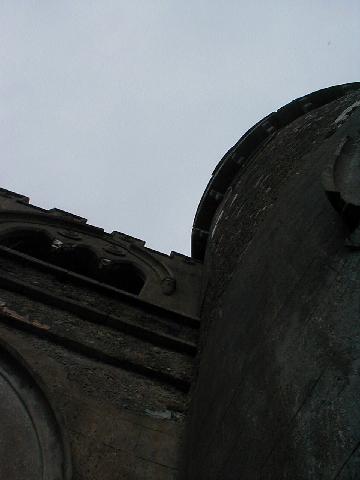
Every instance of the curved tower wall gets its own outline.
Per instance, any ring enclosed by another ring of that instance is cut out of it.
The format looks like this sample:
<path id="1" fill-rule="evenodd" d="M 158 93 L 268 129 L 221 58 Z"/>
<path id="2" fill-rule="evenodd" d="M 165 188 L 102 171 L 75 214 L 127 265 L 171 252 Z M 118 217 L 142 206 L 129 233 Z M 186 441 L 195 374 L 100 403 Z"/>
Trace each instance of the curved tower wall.
<path id="1" fill-rule="evenodd" d="M 344 213 L 352 193 L 343 191 L 350 179 L 359 176 L 351 188 L 354 196 L 360 180 L 359 139 L 360 119 L 360 98 L 359 83 L 320 91 L 298 100 L 268 117 L 245 135 L 228 153 L 216 169 L 202 200 L 195 221 L 193 237 L 193 255 L 204 259 L 201 350 L 197 383 L 193 389 L 188 433 L 186 478 L 191 479 L 337 479 L 356 479 L 360 466 L 359 364 L 360 352 L 359 304 L 360 298 L 360 243 L 357 239 L 358 206 L 352 205 L 351 222 L 345 215 L 343 219 L 330 203 L 329 199 Z M 329 185 L 329 171 L 334 182 Z"/>

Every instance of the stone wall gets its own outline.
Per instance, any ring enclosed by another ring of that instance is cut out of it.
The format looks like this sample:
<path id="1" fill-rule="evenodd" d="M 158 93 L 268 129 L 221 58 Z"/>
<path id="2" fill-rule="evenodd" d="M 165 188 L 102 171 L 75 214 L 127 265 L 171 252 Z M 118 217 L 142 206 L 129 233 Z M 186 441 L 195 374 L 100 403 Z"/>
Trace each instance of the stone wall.
<path id="1" fill-rule="evenodd" d="M 350 232 L 328 200 L 322 182 L 322 175 L 331 160 L 337 161 L 347 138 L 359 139 L 359 92 L 345 92 L 342 96 L 317 108 L 305 108 L 302 115 L 279 129 L 269 127 L 267 137 L 249 157 L 240 159 L 240 167 L 227 188 L 212 220 L 206 247 L 203 284 L 204 298 L 201 315 L 202 327 L 198 377 L 192 392 L 192 404 L 187 439 L 187 466 L 184 478 L 201 480 L 312 479 L 357 479 L 360 465 L 360 417 L 358 412 L 360 339 L 359 335 L 360 265 L 359 244 L 347 240 Z M 199 208 L 198 219 L 207 217 Z"/>
<path id="2" fill-rule="evenodd" d="M 53 480 L 58 479 L 94 480 L 135 479 L 174 480 L 178 474 L 182 437 L 197 341 L 199 322 L 197 315 L 201 269 L 201 264 L 185 256 L 173 253 L 169 256 L 147 249 L 141 241 L 122 234 L 107 234 L 64 212 L 42 211 L 28 204 L 27 198 L 2 190 L 0 199 L 0 413 L 7 416 L 6 434 L 0 435 L 0 476 L 15 480 L 24 478 Z M 134 262 L 146 277 L 144 286 L 138 296 L 101 281 L 103 269 L 116 262 Z M 76 255 L 80 246 L 91 252 L 92 271 L 87 263 L 78 265 Z M 21 399 L 19 406 L 13 402 L 14 395 Z M 42 401 L 33 401 L 35 393 Z M 71 261 L 65 261 L 69 252 Z"/>

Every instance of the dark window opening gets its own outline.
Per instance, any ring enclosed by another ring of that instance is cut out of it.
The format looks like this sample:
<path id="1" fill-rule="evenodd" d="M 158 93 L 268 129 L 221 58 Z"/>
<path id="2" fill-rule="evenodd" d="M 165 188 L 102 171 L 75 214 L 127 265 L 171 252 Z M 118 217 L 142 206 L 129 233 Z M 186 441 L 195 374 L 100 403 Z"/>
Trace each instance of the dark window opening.
<path id="1" fill-rule="evenodd" d="M 145 282 L 145 277 L 141 271 L 134 265 L 128 262 L 116 263 L 110 262 L 100 266 L 98 257 L 90 248 L 84 245 L 79 245 L 72 247 L 64 245 L 58 241 L 53 242 L 46 233 L 40 231 L 22 232 L 18 232 L 5 236 L 0 239 L 0 244 L 17 251 L 36 258 L 43 261 L 90 278 L 100 282 L 135 295 L 139 294 Z"/>
<path id="2" fill-rule="evenodd" d="M 54 251 L 49 257 L 48 262 L 70 271 L 92 278 L 97 279 L 98 261 L 96 254 L 92 250 L 85 246 L 80 245 L 73 248 L 60 248 Z"/>
<path id="3" fill-rule="evenodd" d="M 107 268 L 104 272 L 103 278 L 103 282 L 112 286 L 118 289 L 124 290 L 133 294 L 139 294 L 145 282 L 143 274 L 132 263 L 123 263 L 115 264 Z"/>
<path id="4" fill-rule="evenodd" d="M 51 250 L 51 241 L 48 235 L 42 232 L 32 231 L 34 232 L 18 232 L 7 235 L 3 237 L 0 241 L 1 245 L 45 261 L 49 255 Z"/>

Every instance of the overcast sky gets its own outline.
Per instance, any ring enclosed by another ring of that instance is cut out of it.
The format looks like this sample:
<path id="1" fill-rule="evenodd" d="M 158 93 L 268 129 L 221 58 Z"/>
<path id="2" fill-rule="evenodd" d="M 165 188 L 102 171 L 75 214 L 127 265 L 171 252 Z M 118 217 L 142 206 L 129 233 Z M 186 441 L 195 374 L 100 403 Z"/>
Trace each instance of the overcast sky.
<path id="1" fill-rule="evenodd" d="M 0 118 L 1 186 L 29 196 L 34 204 L 47 208 L 57 207 L 88 218 L 89 222 L 108 231 L 117 230 L 146 240 L 149 247 L 168 253 L 173 250 L 189 254 L 191 226 L 198 203 L 215 165 L 244 132 L 262 117 L 299 96 L 330 85 L 360 80 L 360 0 L 216 0 L 96 0 L 0 0 L 0 79 L 1 99 Z"/>

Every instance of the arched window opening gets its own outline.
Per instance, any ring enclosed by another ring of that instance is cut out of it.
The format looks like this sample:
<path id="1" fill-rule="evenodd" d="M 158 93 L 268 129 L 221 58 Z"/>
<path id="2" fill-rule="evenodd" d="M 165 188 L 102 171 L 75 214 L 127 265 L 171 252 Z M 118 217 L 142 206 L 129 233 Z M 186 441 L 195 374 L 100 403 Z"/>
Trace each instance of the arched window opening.
<path id="1" fill-rule="evenodd" d="M 130 262 L 122 262 L 118 263 L 107 260 L 100 263 L 96 254 L 92 249 L 85 245 L 67 245 L 56 239 L 51 239 L 49 235 L 42 231 L 17 231 L 0 238 L 0 245 L 4 246 L 75 273 L 88 277 L 100 282 L 135 295 L 140 293 L 145 282 L 145 276 L 139 268 Z"/>
<path id="2" fill-rule="evenodd" d="M 0 239 L 0 244 L 48 263 L 54 264 L 60 267 L 83 275 L 92 277 L 96 276 L 97 261 L 97 257 L 89 247 L 81 245 L 75 246 L 65 246 L 58 240 L 52 240 L 44 231 L 18 231 L 11 234 L 7 235 Z"/>
<path id="3" fill-rule="evenodd" d="M 95 253 L 87 246 L 80 245 L 72 248 L 60 248 L 56 249 L 49 260 L 49 262 L 67 270 L 98 280 L 97 268 L 98 259 Z"/>
<path id="4" fill-rule="evenodd" d="M 126 262 L 121 262 L 113 265 L 104 270 L 103 277 L 102 281 L 118 289 L 124 290 L 130 293 L 137 295 L 139 294 L 145 282 L 145 277 L 141 271 L 134 265 L 130 263 Z"/>
<path id="5" fill-rule="evenodd" d="M 51 254 L 51 239 L 47 234 L 41 231 L 16 231 L 4 236 L 0 240 L 1 245 L 34 257 L 44 261 L 48 261 L 48 259 Z"/>

